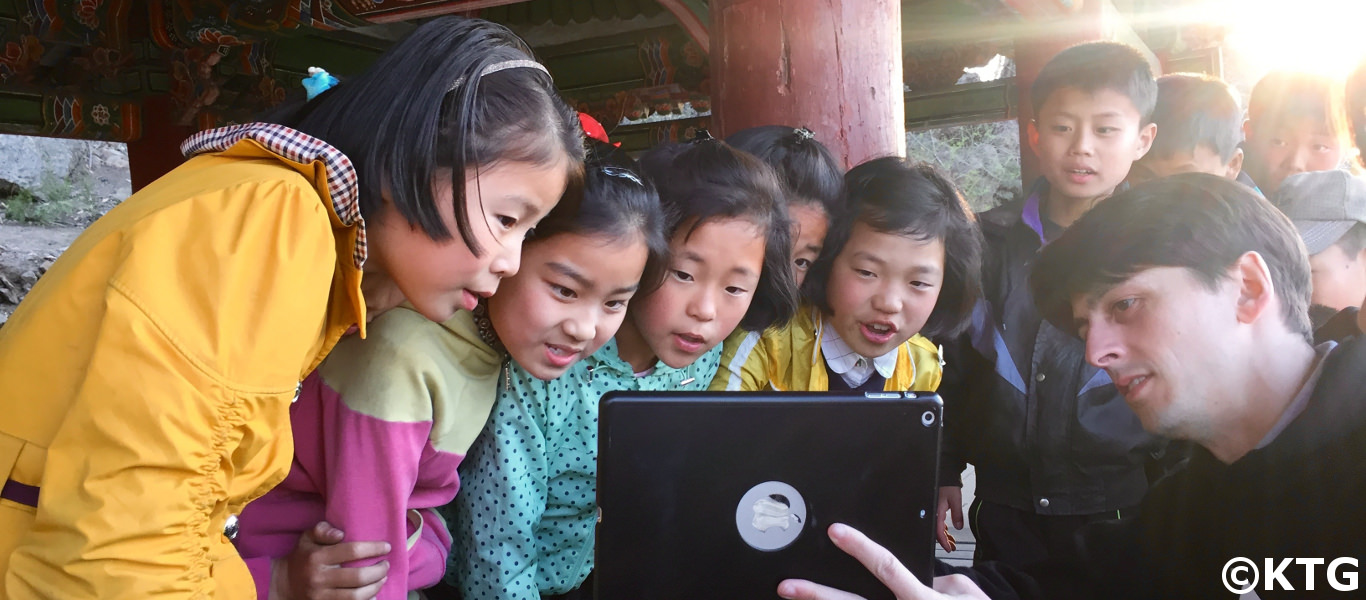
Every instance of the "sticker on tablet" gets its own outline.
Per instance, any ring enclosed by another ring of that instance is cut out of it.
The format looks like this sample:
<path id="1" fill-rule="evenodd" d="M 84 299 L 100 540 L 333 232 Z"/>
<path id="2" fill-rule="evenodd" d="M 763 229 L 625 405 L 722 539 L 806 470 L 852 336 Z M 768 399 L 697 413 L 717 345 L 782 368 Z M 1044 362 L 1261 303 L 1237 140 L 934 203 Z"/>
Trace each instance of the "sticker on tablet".
<path id="1" fill-rule="evenodd" d="M 754 486 L 739 500 L 736 511 L 736 527 L 743 541 L 750 546 L 760 551 L 776 551 L 791 545 L 801 534 L 807 524 L 807 507 L 800 493 L 793 487 L 783 482 L 769 481 Z"/>

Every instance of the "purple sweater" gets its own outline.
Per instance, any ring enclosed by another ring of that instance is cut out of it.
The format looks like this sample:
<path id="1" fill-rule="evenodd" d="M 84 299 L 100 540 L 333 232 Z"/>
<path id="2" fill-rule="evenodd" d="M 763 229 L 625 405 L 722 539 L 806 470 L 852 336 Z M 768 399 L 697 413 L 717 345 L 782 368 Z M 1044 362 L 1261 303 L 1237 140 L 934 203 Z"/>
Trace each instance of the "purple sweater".
<path id="1" fill-rule="evenodd" d="M 346 541 L 386 541 L 392 546 L 389 555 L 346 566 L 363 566 L 389 560 L 389 577 L 377 597 L 382 600 L 407 598 L 408 591 L 429 587 L 442 578 L 452 540 L 445 524 L 433 509 L 452 501 L 460 486 L 456 468 L 484 424 L 494 400 L 501 357 L 479 339 L 471 316 L 462 312 L 443 324 L 432 323 L 411 310 L 398 308 L 380 316 L 369 325 L 369 338 L 347 337 L 304 383 L 298 400 L 291 409 L 295 459 L 284 482 L 245 508 L 240 517 L 236 546 L 255 577 L 259 598 L 268 598 L 272 560 L 292 553 L 301 534 L 323 519 L 346 532 Z"/>

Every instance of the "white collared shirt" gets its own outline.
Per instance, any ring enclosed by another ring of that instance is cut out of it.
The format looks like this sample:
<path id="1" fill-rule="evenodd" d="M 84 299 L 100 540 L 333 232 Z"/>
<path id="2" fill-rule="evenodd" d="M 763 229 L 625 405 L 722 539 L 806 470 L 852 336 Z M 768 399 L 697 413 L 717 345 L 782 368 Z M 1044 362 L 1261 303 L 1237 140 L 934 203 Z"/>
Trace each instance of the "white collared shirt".
<path id="1" fill-rule="evenodd" d="M 822 327 L 820 346 L 822 353 L 831 370 L 838 374 L 850 388 L 857 388 L 867 382 L 875 371 L 885 378 L 890 378 L 895 371 L 899 346 L 885 354 L 870 360 L 852 350 L 840 337 L 833 327 L 827 326 Z"/>

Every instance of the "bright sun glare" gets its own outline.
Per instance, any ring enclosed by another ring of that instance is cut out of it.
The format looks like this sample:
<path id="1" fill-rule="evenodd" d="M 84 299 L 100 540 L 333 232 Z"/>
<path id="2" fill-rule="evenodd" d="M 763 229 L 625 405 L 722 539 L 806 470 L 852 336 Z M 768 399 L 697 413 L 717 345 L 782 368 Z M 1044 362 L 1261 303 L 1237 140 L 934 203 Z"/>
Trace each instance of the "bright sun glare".
<path id="1" fill-rule="evenodd" d="M 1229 26 L 1226 44 L 1249 64 L 1263 70 L 1284 69 L 1307 71 L 1342 78 L 1366 56 L 1366 0 L 1216 0 L 1215 18 Z"/>

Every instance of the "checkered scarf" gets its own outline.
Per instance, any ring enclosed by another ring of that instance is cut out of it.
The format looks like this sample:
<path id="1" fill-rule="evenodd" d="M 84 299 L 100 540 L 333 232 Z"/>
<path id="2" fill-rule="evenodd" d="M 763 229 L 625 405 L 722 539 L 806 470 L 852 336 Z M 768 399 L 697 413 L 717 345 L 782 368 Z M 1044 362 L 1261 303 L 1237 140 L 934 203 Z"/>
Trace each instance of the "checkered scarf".
<path id="1" fill-rule="evenodd" d="M 181 146 L 182 152 L 187 158 L 198 154 L 224 151 L 243 139 L 255 140 L 273 153 L 295 162 L 306 164 L 319 161 L 324 165 L 329 193 L 334 210 L 343 225 L 358 227 L 353 257 L 357 269 L 362 268 L 367 256 L 366 230 L 364 220 L 360 213 L 357 175 L 350 159 L 337 149 L 322 141 L 282 125 L 255 122 L 202 131 L 188 138 Z"/>

